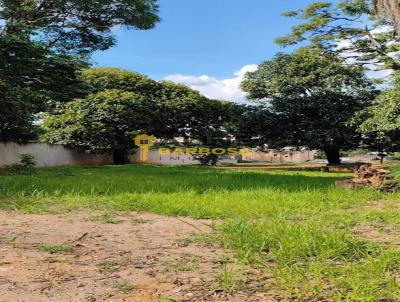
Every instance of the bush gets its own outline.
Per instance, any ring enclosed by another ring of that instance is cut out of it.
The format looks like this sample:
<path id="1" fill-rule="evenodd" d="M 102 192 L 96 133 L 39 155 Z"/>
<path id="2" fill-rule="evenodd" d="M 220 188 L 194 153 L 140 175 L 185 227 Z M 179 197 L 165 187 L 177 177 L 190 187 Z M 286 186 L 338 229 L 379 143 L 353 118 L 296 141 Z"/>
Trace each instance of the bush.
<path id="1" fill-rule="evenodd" d="M 325 152 L 324 152 L 320 150 L 319 150 L 315 153 L 314 158 L 317 159 L 327 159 Z"/>
<path id="2" fill-rule="evenodd" d="M 18 164 L 9 165 L 7 168 L 8 173 L 13 174 L 33 174 L 35 171 L 36 162 L 34 160 L 34 156 L 30 154 L 21 154 L 20 157 L 20 163 Z"/>
<path id="3" fill-rule="evenodd" d="M 393 159 L 398 160 L 400 160 L 400 152 L 395 152 L 393 155 Z"/>
<path id="4" fill-rule="evenodd" d="M 199 160 L 201 165 L 206 165 L 213 166 L 217 165 L 220 159 L 218 155 L 210 154 L 208 155 L 198 155 L 194 156 L 194 159 Z"/>

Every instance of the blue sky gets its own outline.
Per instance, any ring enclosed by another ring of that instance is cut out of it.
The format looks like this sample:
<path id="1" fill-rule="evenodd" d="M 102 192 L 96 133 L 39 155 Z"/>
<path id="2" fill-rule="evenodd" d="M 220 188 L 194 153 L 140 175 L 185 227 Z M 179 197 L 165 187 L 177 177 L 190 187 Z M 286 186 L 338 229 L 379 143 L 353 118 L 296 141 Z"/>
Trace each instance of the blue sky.
<path id="1" fill-rule="evenodd" d="M 272 57 L 280 48 L 274 44 L 274 38 L 289 32 L 292 25 L 297 24 L 295 19 L 282 17 L 281 14 L 286 11 L 302 8 L 312 1 L 308 0 L 207 0 L 160 0 L 160 14 L 162 21 L 151 31 L 117 30 L 118 45 L 107 51 L 98 53 L 93 56 L 93 62 L 95 66 L 112 66 L 139 72 L 158 80 L 167 79 L 186 84 L 211 97 L 224 98 L 232 98 L 239 101 L 243 97 L 238 90 L 237 85 L 244 72 L 255 68 L 252 64 L 257 64 Z"/>

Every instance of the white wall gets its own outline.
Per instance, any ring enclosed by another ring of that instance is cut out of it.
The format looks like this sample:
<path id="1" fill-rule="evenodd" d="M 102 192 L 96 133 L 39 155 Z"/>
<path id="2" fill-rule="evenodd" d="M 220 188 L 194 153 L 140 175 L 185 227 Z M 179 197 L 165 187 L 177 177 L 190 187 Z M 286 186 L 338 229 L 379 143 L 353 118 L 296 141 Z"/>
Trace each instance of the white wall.
<path id="1" fill-rule="evenodd" d="M 0 143 L 0 168 L 12 164 L 19 163 L 20 159 L 20 154 L 33 154 L 38 167 L 70 166 L 93 165 L 113 164 L 112 155 L 98 155 L 79 153 L 76 151 L 65 147 L 61 145 L 52 145 L 45 143 L 15 144 L 17 143 Z M 164 165 L 190 165 L 199 164 L 199 161 L 195 160 L 192 155 L 173 155 L 159 154 L 158 150 L 150 150 L 148 163 Z M 132 163 L 142 163 L 139 159 L 139 151 L 129 157 Z M 234 158 L 224 158 L 222 162 L 229 163 L 238 163 Z"/>
<path id="2" fill-rule="evenodd" d="M 147 163 L 159 164 L 164 165 L 191 165 L 200 164 L 200 162 L 194 159 L 192 155 L 175 155 L 159 154 L 159 150 L 149 150 L 148 159 Z M 129 157 L 132 163 L 140 163 L 140 156 L 139 152 L 137 152 Z M 221 162 L 226 163 L 237 163 L 237 160 L 233 157 L 226 157 L 228 156 L 222 158 Z"/>
<path id="3" fill-rule="evenodd" d="M 52 145 L 44 143 L 16 144 L 17 143 L 0 143 L 0 167 L 20 162 L 19 154 L 32 154 L 39 167 L 66 166 L 93 165 L 112 164 L 112 157 L 108 155 L 96 155 L 79 153 L 73 150 L 60 145 Z"/>
<path id="4" fill-rule="evenodd" d="M 257 151 L 253 152 L 250 154 L 245 154 L 241 157 L 244 161 L 253 162 L 266 162 L 283 163 L 287 162 L 292 163 L 300 163 L 314 160 L 315 152 L 310 150 L 294 151 L 282 151 L 268 150 L 267 152 L 263 152 Z"/>

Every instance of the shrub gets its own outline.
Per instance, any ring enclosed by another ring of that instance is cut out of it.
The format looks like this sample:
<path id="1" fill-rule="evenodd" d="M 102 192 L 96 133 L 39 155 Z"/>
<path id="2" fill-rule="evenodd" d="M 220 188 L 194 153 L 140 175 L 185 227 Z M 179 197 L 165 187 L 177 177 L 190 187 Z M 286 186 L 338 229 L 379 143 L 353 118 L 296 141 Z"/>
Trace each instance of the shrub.
<path id="1" fill-rule="evenodd" d="M 206 165 L 213 166 L 217 165 L 220 159 L 218 155 L 210 154 L 206 155 L 196 155 L 195 154 L 194 159 L 199 160 L 201 165 Z"/>
<path id="2" fill-rule="evenodd" d="M 398 160 L 400 160 L 400 152 L 395 152 L 393 155 L 393 159 Z"/>
<path id="3" fill-rule="evenodd" d="M 20 163 L 18 164 L 9 165 L 6 170 L 11 174 L 33 174 L 35 171 L 36 162 L 34 160 L 34 156 L 30 154 L 21 154 L 20 157 Z"/>

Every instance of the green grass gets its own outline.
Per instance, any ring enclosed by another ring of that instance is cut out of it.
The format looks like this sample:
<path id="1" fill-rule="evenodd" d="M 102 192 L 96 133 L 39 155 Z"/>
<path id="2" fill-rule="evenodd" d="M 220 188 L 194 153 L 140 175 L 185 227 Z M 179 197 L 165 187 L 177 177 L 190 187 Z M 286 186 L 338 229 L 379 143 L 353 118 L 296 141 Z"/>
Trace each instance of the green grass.
<path id="1" fill-rule="evenodd" d="M 165 263 L 166 266 L 171 268 L 175 270 L 176 271 L 187 271 L 185 272 L 193 271 L 191 272 L 196 271 L 199 269 L 199 265 L 200 257 L 191 253 L 186 253 L 179 261 L 175 262 L 173 261 L 169 261 Z"/>
<path id="2" fill-rule="evenodd" d="M 92 216 L 87 218 L 86 220 L 89 221 L 99 221 L 108 224 L 117 224 L 118 222 L 112 214 L 106 212 L 106 213 L 99 215 Z"/>
<path id="3" fill-rule="evenodd" d="M 285 298 L 300 301 L 306 300 L 353 301 L 400 301 L 400 252 L 393 244 L 363 239 L 357 236 L 354 230 L 362 226 L 383 226 L 395 229 L 400 227 L 399 193 L 383 193 L 371 190 L 350 190 L 333 188 L 334 182 L 350 175 L 343 174 L 297 171 L 227 171 L 200 167 L 107 166 L 103 167 L 40 169 L 35 176 L 0 176 L 0 207 L 7 210 L 18 210 L 31 213 L 56 212 L 90 209 L 103 210 L 107 213 L 115 211 L 147 211 L 161 214 L 188 216 L 196 218 L 209 218 L 218 220 L 215 238 L 222 244 L 235 250 L 239 259 L 246 264 L 260 267 L 273 276 L 274 288 Z M 229 287 L 229 271 L 218 279 Z M 372 202 L 385 205 L 378 207 L 370 206 Z"/>
<path id="4" fill-rule="evenodd" d="M 126 294 L 133 290 L 135 288 L 132 284 L 131 286 L 127 281 L 120 281 L 122 282 L 117 282 L 112 285 L 112 288 L 117 291 L 121 293 Z"/>
<path id="5" fill-rule="evenodd" d="M 228 266 L 224 265 L 223 269 L 217 274 L 216 279 L 221 289 L 222 289 L 226 292 L 231 293 L 235 292 L 235 291 L 245 287 L 244 282 L 241 282 L 243 281 L 237 279 L 237 274 L 233 268 L 228 268 Z"/>
<path id="6" fill-rule="evenodd" d="M 101 271 L 110 272 L 111 272 L 117 269 L 121 266 L 121 261 L 115 260 L 105 260 L 98 263 L 97 266 Z"/>
<path id="7" fill-rule="evenodd" d="M 50 254 L 63 253 L 71 251 L 71 247 L 69 245 L 65 244 L 44 244 L 42 245 L 37 248 L 41 251 L 46 252 Z"/>

